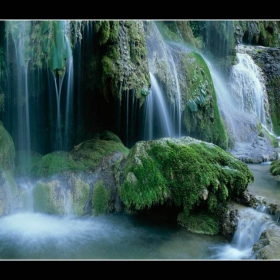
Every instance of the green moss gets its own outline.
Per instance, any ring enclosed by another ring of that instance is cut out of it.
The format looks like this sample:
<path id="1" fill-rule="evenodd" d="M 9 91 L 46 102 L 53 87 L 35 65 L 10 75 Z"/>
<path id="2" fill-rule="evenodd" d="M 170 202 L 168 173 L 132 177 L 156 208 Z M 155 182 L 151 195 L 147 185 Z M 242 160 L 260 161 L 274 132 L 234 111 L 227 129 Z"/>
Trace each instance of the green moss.
<path id="1" fill-rule="evenodd" d="M 101 47 L 101 56 L 100 60 L 102 61 L 101 70 L 101 76 L 103 86 L 101 89 L 105 97 L 112 95 L 120 99 L 121 101 L 123 93 L 131 89 L 134 93 L 136 98 L 140 99 L 141 105 L 144 101 L 146 97 L 141 94 L 142 89 L 147 90 L 150 86 L 150 78 L 148 68 L 147 51 L 142 21 L 116 21 L 118 22 L 108 21 L 107 23 L 110 27 L 110 32 L 108 40 Z M 100 77 L 96 77 L 98 83 Z M 97 35 L 100 33 L 101 27 Z M 118 36 L 121 32 L 122 36 Z M 101 24 L 97 23 L 98 27 Z"/>
<path id="2" fill-rule="evenodd" d="M 155 21 L 155 23 L 160 31 L 165 40 L 176 42 L 183 42 L 195 48 L 197 47 L 201 47 L 200 38 L 195 38 L 190 25 L 190 21 Z"/>
<path id="3" fill-rule="evenodd" d="M 43 156 L 38 162 L 36 166 L 33 167 L 31 171 L 34 175 L 39 177 L 48 176 L 64 171 L 69 170 L 73 170 L 78 169 L 78 167 L 75 162 L 72 158 L 67 152 L 61 151 L 56 151 Z"/>
<path id="4" fill-rule="evenodd" d="M 0 120 L 2 115 L 2 114 L 4 111 L 4 97 L 5 97 L 3 93 L 1 93 L 1 86 L 0 88 Z"/>
<path id="5" fill-rule="evenodd" d="M 77 180 L 74 182 L 72 187 L 63 185 L 63 183 L 57 180 L 52 181 L 43 183 L 44 182 L 39 182 L 34 186 L 32 196 L 33 194 L 33 199 L 34 211 L 50 214 L 57 214 L 61 215 L 65 214 L 84 215 L 84 207 L 89 197 L 89 191 L 90 193 L 89 185 L 85 183 L 80 180 Z"/>
<path id="6" fill-rule="evenodd" d="M 279 176 L 280 174 L 280 159 L 273 161 L 270 166 L 270 171 L 273 176 Z"/>
<path id="7" fill-rule="evenodd" d="M 95 183 L 93 192 L 92 197 L 92 201 L 93 213 L 96 215 L 98 215 L 106 213 L 108 211 L 110 194 L 108 190 L 105 188 L 102 180 L 100 180 Z"/>
<path id="8" fill-rule="evenodd" d="M 161 173 L 156 164 L 151 158 L 146 158 L 142 157 L 141 160 L 141 164 L 137 166 L 132 165 L 131 167 L 126 166 L 124 174 L 125 174 L 126 179 L 120 191 L 120 195 L 125 205 L 129 208 L 134 208 L 138 210 L 146 208 L 149 208 L 153 205 L 160 205 L 164 203 L 169 195 L 168 182 Z"/>
<path id="9" fill-rule="evenodd" d="M 42 157 L 42 155 L 33 151 L 20 150 L 16 152 L 15 163 L 15 176 L 28 176 L 32 175 L 32 170 L 36 170 L 37 168 L 37 164 L 39 164 Z"/>
<path id="10" fill-rule="evenodd" d="M 182 225 L 182 226 L 187 228 L 190 232 L 201 234 L 207 234 L 214 235 L 218 233 L 219 233 L 220 228 L 219 226 L 219 222 L 216 216 L 212 215 L 208 215 L 210 214 L 206 212 L 201 212 L 195 213 L 188 215 L 183 212 L 180 212 L 177 218 L 178 224 Z"/>
<path id="11" fill-rule="evenodd" d="M 182 207 L 186 216 L 195 209 L 202 207 L 213 214 L 228 203 L 232 198 L 240 196 L 244 191 L 250 181 L 253 181 L 253 176 L 246 164 L 236 159 L 231 155 L 219 147 L 209 143 L 196 141 L 189 137 L 185 137 L 177 141 L 170 138 L 151 141 L 147 142 L 139 142 L 131 149 L 124 167 L 124 172 L 125 180 L 120 192 L 120 196 L 125 205 L 129 208 L 139 209 L 149 208 L 153 205 L 167 203 L 173 203 L 177 207 Z M 213 194 L 217 200 L 215 204 L 213 199 L 208 205 L 207 201 Z M 207 197 L 203 198 L 202 194 L 206 189 L 208 193 Z"/>
<path id="12" fill-rule="evenodd" d="M 79 145 L 75 147 L 70 153 L 79 168 L 85 170 L 90 169 L 92 170 L 101 165 L 104 159 L 105 159 L 113 153 L 118 151 L 127 156 L 129 149 L 124 146 L 119 138 L 115 135 L 108 131 L 104 132 L 96 135 L 95 139 L 85 141 Z"/>
<path id="13" fill-rule="evenodd" d="M 183 114 L 183 122 L 188 135 L 201 140 L 214 143 L 227 151 L 230 142 L 223 122 L 220 116 L 217 101 L 215 89 L 209 69 L 201 55 L 195 52 L 190 52 L 185 54 L 183 58 L 182 57 L 183 68 L 185 72 L 186 82 L 185 92 L 182 93 L 184 102 L 186 105 Z"/>
<path id="14" fill-rule="evenodd" d="M 1 121 L 0 122 L 0 165 L 4 170 L 11 171 L 13 174 L 14 170 L 15 152 L 14 142 L 11 136 L 4 127 Z"/>
<path id="15" fill-rule="evenodd" d="M 53 191 L 53 186 L 49 183 L 46 184 L 42 183 L 37 183 L 35 187 L 34 186 L 32 194 L 33 196 L 33 203 L 34 211 L 36 212 L 40 212 L 50 214 L 64 214 L 64 204 L 57 205 L 54 192 Z"/>
<path id="16" fill-rule="evenodd" d="M 73 191 L 73 200 L 72 198 L 73 203 L 72 208 L 73 214 L 78 215 L 82 215 L 86 212 L 84 212 L 84 208 L 89 197 L 90 192 L 90 188 L 88 184 L 78 179 L 79 180 L 75 181 Z"/>

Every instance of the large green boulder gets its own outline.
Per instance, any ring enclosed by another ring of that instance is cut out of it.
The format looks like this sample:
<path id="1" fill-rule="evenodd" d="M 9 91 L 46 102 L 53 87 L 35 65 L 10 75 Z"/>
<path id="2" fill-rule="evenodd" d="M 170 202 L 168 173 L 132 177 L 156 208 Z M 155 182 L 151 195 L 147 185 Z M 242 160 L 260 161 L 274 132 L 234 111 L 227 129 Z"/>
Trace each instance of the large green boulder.
<path id="1" fill-rule="evenodd" d="M 8 170 L 12 172 L 14 171 L 15 152 L 15 148 L 13 140 L 11 136 L 8 132 L 4 127 L 2 122 L 0 120 L 0 168 L 5 169 L 3 170 Z"/>
<path id="2" fill-rule="evenodd" d="M 133 210 L 145 210 L 156 206 L 165 205 L 165 206 L 172 205 L 181 211 L 178 220 L 180 224 L 191 228 L 190 219 L 196 216 L 201 220 L 201 215 L 197 214 L 203 212 L 204 216 L 208 215 L 208 225 L 204 223 L 205 231 L 208 227 L 212 233 L 217 233 L 218 229 L 216 225 L 217 220 L 222 210 L 225 210 L 229 202 L 235 198 L 240 197 L 246 189 L 249 182 L 253 181 L 253 175 L 245 163 L 238 160 L 233 156 L 215 144 L 202 141 L 189 137 L 183 137 L 179 139 L 171 138 L 165 138 L 149 141 L 140 141 L 131 149 L 123 168 L 123 174 L 124 178 L 123 183 L 119 190 L 120 198 L 128 209 Z M 201 232 L 197 228 L 195 232 Z"/>

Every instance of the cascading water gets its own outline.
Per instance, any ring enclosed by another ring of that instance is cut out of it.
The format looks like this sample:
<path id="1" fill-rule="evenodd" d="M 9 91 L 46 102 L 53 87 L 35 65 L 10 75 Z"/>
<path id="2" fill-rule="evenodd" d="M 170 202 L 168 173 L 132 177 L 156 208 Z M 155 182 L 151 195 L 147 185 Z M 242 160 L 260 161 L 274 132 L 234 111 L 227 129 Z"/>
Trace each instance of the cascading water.
<path id="1" fill-rule="evenodd" d="M 254 244 L 258 242 L 262 232 L 270 226 L 275 224 L 270 215 L 266 213 L 265 207 L 262 210 L 260 206 L 259 209 L 248 208 L 242 209 L 239 212 L 238 224 L 231 243 L 215 246 L 211 248 L 214 252 L 212 258 L 217 259 L 254 259 L 255 257 L 253 249 Z"/>
<path id="2" fill-rule="evenodd" d="M 23 21 L 21 22 L 16 22 L 13 26 L 12 22 L 9 26 L 12 30 L 18 30 L 11 34 L 13 35 L 7 37 L 6 54 L 7 52 L 7 62 L 13 59 L 9 50 L 9 46 L 13 45 L 15 52 L 15 64 L 14 66 L 16 70 L 14 80 L 10 82 L 13 83 L 15 80 L 16 86 L 14 88 L 16 101 L 18 102 L 16 117 L 13 121 L 14 124 L 16 124 L 15 139 L 19 150 L 23 150 L 30 151 L 31 146 L 30 133 L 30 122 L 29 99 L 29 87 L 28 83 L 29 79 L 28 73 L 29 59 L 30 59 L 27 47 L 28 43 L 30 39 L 30 35 L 31 21 Z M 9 69 L 9 72 L 14 72 L 13 69 Z M 12 86 L 8 82 L 8 87 Z"/>
<path id="3" fill-rule="evenodd" d="M 247 112 L 257 117 L 258 119 L 267 130 L 271 131 L 271 120 L 269 115 L 268 98 L 265 85 L 263 76 L 260 67 L 255 64 L 253 60 L 248 54 L 244 53 L 236 52 L 237 59 L 237 63 L 233 65 L 229 81 L 231 87 L 231 91 L 235 98 L 234 98 L 238 109 L 242 111 Z M 237 51 L 242 51 L 242 46 L 238 46 Z"/>
<path id="4" fill-rule="evenodd" d="M 181 120 L 182 116 L 181 107 L 181 95 L 176 65 L 172 52 L 172 48 L 165 42 L 156 25 L 157 24 L 151 22 L 151 26 L 149 27 L 149 31 L 146 37 L 146 41 L 148 50 L 148 59 L 152 89 L 150 93 L 151 97 L 147 96 L 145 103 L 145 112 L 146 112 L 144 129 L 144 140 L 148 140 L 160 137 L 181 137 Z M 166 87 L 162 89 L 160 79 L 166 79 Z"/>
<path id="5" fill-rule="evenodd" d="M 145 139 L 150 140 L 154 139 L 158 137 L 167 136 L 171 137 L 174 136 L 173 125 L 169 113 L 168 115 L 168 110 L 167 105 L 163 96 L 163 93 L 154 75 L 150 72 L 151 82 L 152 87 L 151 92 L 147 98 L 146 117 L 146 121 L 145 126 L 146 130 Z"/>

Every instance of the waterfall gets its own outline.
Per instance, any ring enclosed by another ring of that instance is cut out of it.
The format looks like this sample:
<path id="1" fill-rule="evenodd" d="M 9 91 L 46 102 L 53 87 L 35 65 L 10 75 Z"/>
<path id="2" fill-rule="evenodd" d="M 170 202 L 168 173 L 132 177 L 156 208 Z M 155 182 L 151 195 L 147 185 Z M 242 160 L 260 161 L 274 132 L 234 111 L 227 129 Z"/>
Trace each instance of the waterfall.
<path id="1" fill-rule="evenodd" d="M 147 98 L 146 116 L 145 131 L 146 132 L 145 137 L 146 140 L 150 140 L 161 137 L 170 137 L 174 136 L 173 123 L 169 114 L 166 102 L 163 96 L 163 93 L 154 75 L 150 71 L 151 83 L 152 87 L 151 92 Z"/>
<path id="2" fill-rule="evenodd" d="M 56 105 L 56 120 L 55 147 L 56 150 L 61 150 L 62 148 L 62 137 L 61 118 L 61 110 L 60 106 L 62 83 L 63 83 L 64 75 L 62 77 L 58 76 L 57 76 L 55 72 L 52 72 L 54 80 L 55 86 Z"/>
<path id="3" fill-rule="evenodd" d="M 9 50 L 10 46 L 14 45 L 15 55 L 15 65 L 16 71 L 14 74 L 13 81 L 10 81 L 8 87 L 13 86 L 16 100 L 18 101 L 14 119 L 11 121 L 11 125 L 16 123 L 15 134 L 15 141 L 18 146 L 18 150 L 25 150 L 30 151 L 31 146 L 30 135 L 30 122 L 29 99 L 29 87 L 28 82 L 29 78 L 28 74 L 29 57 L 28 51 L 26 47 L 26 41 L 28 42 L 29 38 L 30 28 L 30 22 L 26 21 L 17 23 L 19 31 L 21 36 L 12 35 L 7 38 L 7 52 L 6 50 L 7 58 L 7 65 L 9 65 L 8 62 L 14 58 Z M 11 67 L 8 72 L 13 73 Z M 10 83 L 15 83 L 16 85 L 12 84 Z"/>
<path id="4" fill-rule="evenodd" d="M 214 246 L 211 248 L 214 252 L 213 258 L 218 259 L 254 259 L 253 248 L 254 244 L 258 242 L 262 232 L 274 223 L 270 215 L 265 213 L 265 209 L 261 212 L 252 208 L 245 208 L 239 211 L 238 225 L 232 240 L 230 244 L 225 244 Z"/>
<path id="5" fill-rule="evenodd" d="M 146 36 L 146 40 L 148 52 L 148 60 L 151 79 L 151 96 L 146 97 L 145 108 L 144 140 L 148 140 L 160 137 L 180 137 L 182 129 L 181 124 L 182 113 L 181 108 L 181 94 L 175 56 L 172 52 L 172 46 L 165 42 L 155 23 L 152 23 Z M 164 89 L 162 86 L 164 84 Z"/>
<path id="6" fill-rule="evenodd" d="M 242 111 L 247 112 L 257 117 L 258 119 L 267 130 L 272 131 L 271 122 L 268 111 L 268 98 L 264 81 L 263 75 L 260 67 L 255 64 L 253 60 L 247 53 L 242 53 L 236 52 L 237 60 L 237 64 L 233 65 L 232 70 L 230 76 L 230 84 L 232 93 L 235 98 L 237 108 Z M 269 124 L 267 119 L 270 119 Z M 238 51 L 241 47 L 236 50 Z"/>

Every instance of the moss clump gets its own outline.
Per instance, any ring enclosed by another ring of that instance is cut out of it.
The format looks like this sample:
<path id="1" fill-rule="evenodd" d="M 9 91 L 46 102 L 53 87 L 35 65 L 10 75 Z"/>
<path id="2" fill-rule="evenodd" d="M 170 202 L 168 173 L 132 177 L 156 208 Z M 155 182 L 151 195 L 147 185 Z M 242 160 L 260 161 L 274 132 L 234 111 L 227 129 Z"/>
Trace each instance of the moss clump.
<path id="1" fill-rule="evenodd" d="M 95 183 L 93 192 L 92 197 L 92 201 L 93 213 L 96 215 L 98 215 L 106 213 L 108 211 L 109 203 L 110 193 L 105 187 L 102 180 L 100 180 Z"/>
<path id="2" fill-rule="evenodd" d="M 210 213 L 204 212 L 200 212 L 187 215 L 183 212 L 179 214 L 177 218 L 178 224 L 182 225 L 182 226 L 187 228 L 190 232 L 201 234 L 207 234 L 214 235 L 218 233 L 220 228 L 218 218 L 213 215 L 208 214 Z"/>
<path id="3" fill-rule="evenodd" d="M 0 122 L 0 165 L 2 169 L 10 171 L 13 173 L 14 171 L 15 151 L 14 143 L 11 136 L 10 135 L 4 127 L 1 121 Z"/>
<path id="4" fill-rule="evenodd" d="M 220 211 L 230 200 L 240 196 L 246 189 L 249 182 L 254 180 L 253 175 L 248 168 L 246 164 L 238 160 L 230 154 L 214 144 L 200 141 L 189 137 L 184 137 L 180 139 L 165 138 L 157 140 L 144 142 L 137 142 L 135 146 L 131 149 L 124 167 L 124 174 L 125 178 L 123 186 L 120 189 L 120 196 L 124 204 L 129 208 L 138 210 L 149 208 L 153 205 L 168 204 L 172 204 L 179 208 L 183 209 L 184 215 L 188 215 L 193 211 L 197 209 L 203 209 L 208 212 L 214 214 Z"/>
<path id="5" fill-rule="evenodd" d="M 39 212 L 50 214 L 64 214 L 64 204 L 62 205 L 63 204 L 60 205 L 56 203 L 57 201 L 53 192 L 53 186 L 50 184 L 41 183 L 37 183 L 33 190 L 32 194 L 33 196 L 33 203 L 34 211 Z"/>
<path id="6" fill-rule="evenodd" d="M 34 211 L 42 212 L 49 214 L 58 214 L 60 215 L 67 214 L 84 215 L 84 208 L 89 196 L 90 189 L 88 184 L 85 183 L 80 180 L 77 180 L 70 186 L 57 179 L 54 179 L 48 182 L 39 182 L 34 186 L 33 191 L 33 199 Z"/>
<path id="7" fill-rule="evenodd" d="M 38 177 L 49 176 L 63 171 L 70 170 L 74 170 L 78 168 L 75 162 L 72 158 L 67 152 L 61 151 L 57 151 L 52 153 L 45 155 L 38 161 L 37 165 L 33 167 L 31 171 L 34 175 Z"/>
<path id="8" fill-rule="evenodd" d="M 19 204 L 17 200 L 19 193 L 16 182 L 14 180 L 12 173 L 9 171 L 0 169 L 0 216 L 7 214 L 11 214 L 12 210 L 17 209 L 17 208 Z"/>
<path id="9" fill-rule="evenodd" d="M 73 199 L 70 201 L 73 201 L 72 212 L 76 215 L 81 215 L 85 214 L 85 206 L 89 197 L 90 189 L 89 185 L 81 180 L 79 179 L 75 181 L 73 188 L 73 194 L 72 192 Z"/>
<path id="10" fill-rule="evenodd" d="M 270 171 L 273 176 L 279 176 L 280 174 L 280 159 L 276 160 L 272 162 L 271 163 L 270 167 Z"/>
<path id="11" fill-rule="evenodd" d="M 201 55 L 195 52 L 188 52 L 182 58 L 182 63 L 185 74 L 187 86 L 183 95 L 184 104 L 186 104 L 183 114 L 183 123 L 184 123 L 187 135 L 204 141 L 211 142 L 219 146 L 225 150 L 227 150 L 229 146 L 229 139 L 223 122 L 220 116 L 217 101 L 215 89 L 209 69 Z"/>
<path id="12" fill-rule="evenodd" d="M 101 165 L 104 160 L 113 153 L 118 151 L 127 156 L 129 149 L 124 146 L 121 141 L 116 135 L 109 131 L 105 131 L 99 134 L 96 134 L 95 138 L 83 142 L 77 146 L 76 145 L 70 154 L 78 165 L 79 169 L 86 170 L 93 170 L 97 167 Z"/>
<path id="13" fill-rule="evenodd" d="M 38 165 L 42 157 L 42 155 L 33 151 L 19 150 L 16 152 L 15 163 L 15 176 L 28 176 L 32 175 L 32 170 L 36 170 L 37 166 Z"/>

